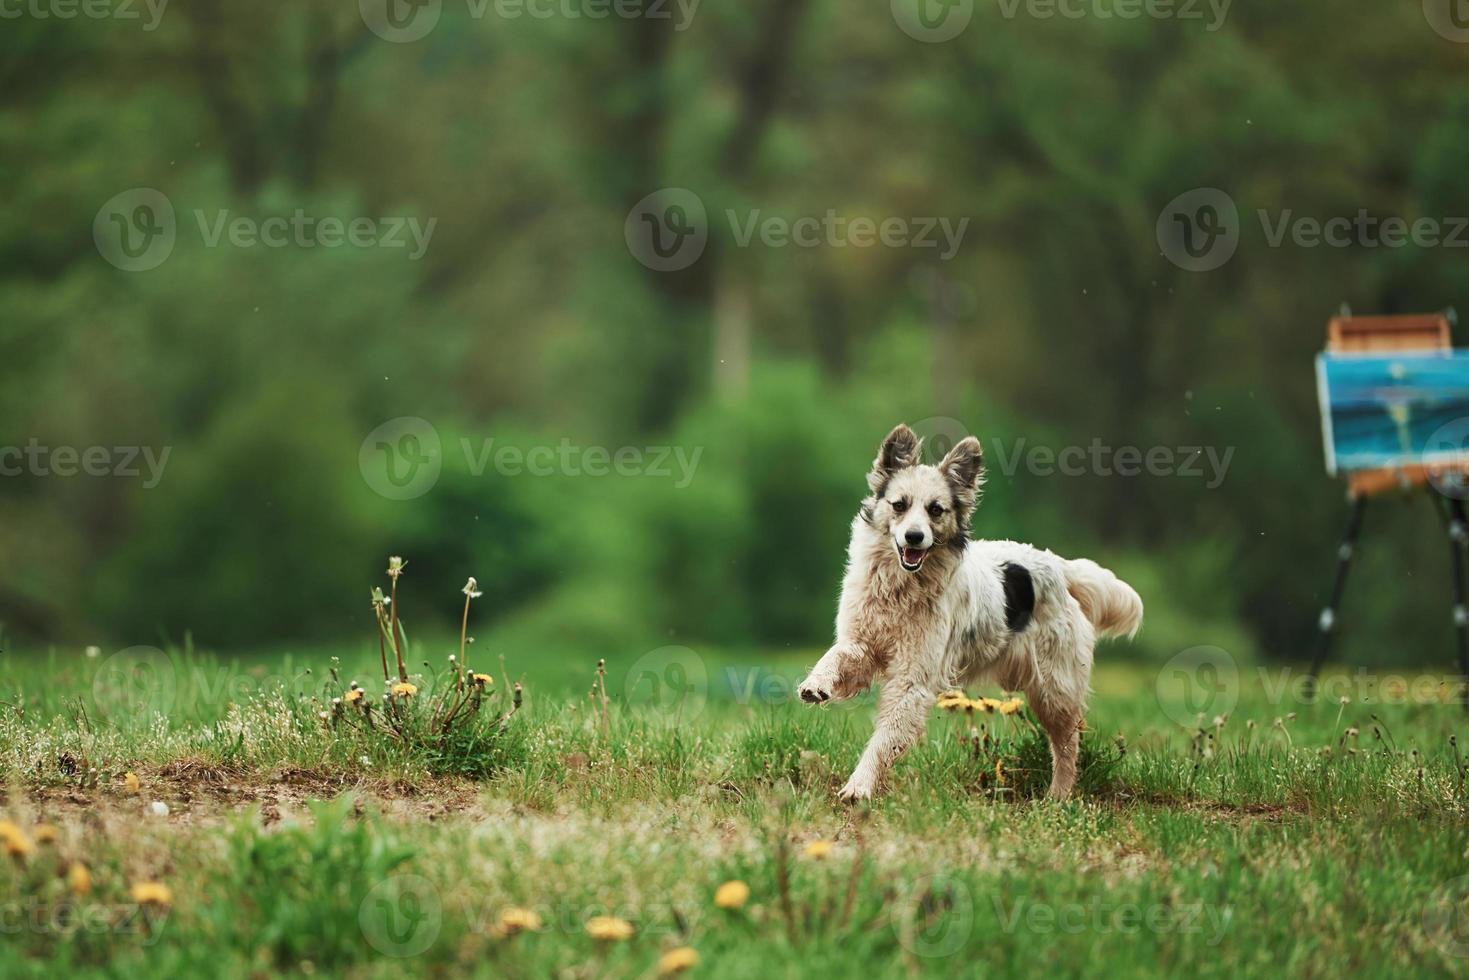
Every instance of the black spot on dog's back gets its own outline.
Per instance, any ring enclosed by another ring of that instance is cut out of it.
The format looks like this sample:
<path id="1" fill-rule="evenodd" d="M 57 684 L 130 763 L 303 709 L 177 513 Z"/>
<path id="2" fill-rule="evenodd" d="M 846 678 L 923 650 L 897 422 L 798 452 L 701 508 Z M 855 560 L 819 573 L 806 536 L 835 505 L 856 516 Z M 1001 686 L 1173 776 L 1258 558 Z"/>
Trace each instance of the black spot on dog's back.
<path id="1" fill-rule="evenodd" d="M 1032 618 L 1036 600 L 1033 580 L 1027 568 L 1007 561 L 1001 566 L 1005 603 L 1005 617 L 1007 627 L 1013 632 L 1023 631 Z"/>

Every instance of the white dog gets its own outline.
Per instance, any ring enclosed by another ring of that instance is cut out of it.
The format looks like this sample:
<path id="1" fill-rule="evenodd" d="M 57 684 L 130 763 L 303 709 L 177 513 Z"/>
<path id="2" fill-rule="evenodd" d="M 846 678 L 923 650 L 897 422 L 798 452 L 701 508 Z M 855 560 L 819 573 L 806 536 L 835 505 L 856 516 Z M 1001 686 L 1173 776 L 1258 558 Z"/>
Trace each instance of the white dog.
<path id="1" fill-rule="evenodd" d="M 983 481 L 982 450 L 975 437 L 964 438 L 936 467 L 920 463 L 921 440 L 905 425 L 899 425 L 884 439 L 867 480 L 872 491 L 855 518 L 836 625 L 836 641 L 798 688 L 803 701 L 814 703 L 851 697 L 883 679 L 874 733 L 840 796 L 847 801 L 871 798 L 891 763 L 921 736 L 938 695 L 951 687 L 985 683 L 1024 692 L 1048 736 L 1053 762 L 1051 797 L 1066 798 L 1075 784 L 1080 724 L 1084 717 L 1095 643 L 1098 637 L 1137 633 L 1144 612 L 1139 594 L 1107 570 L 1088 560 L 1067 560 L 1047 551 L 1011 541 L 969 541 L 969 521 Z"/>

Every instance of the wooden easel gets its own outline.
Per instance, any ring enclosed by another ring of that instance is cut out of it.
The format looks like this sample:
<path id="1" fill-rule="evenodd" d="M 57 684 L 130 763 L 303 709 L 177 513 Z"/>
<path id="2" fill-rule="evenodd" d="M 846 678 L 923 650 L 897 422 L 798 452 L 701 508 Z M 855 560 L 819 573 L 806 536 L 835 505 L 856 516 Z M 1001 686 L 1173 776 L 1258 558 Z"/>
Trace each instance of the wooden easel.
<path id="1" fill-rule="evenodd" d="M 1469 606 L 1466 602 L 1465 550 L 1469 540 L 1469 524 L 1463 499 L 1438 492 L 1430 481 L 1448 475 L 1464 480 L 1469 475 L 1462 467 L 1410 464 L 1401 466 L 1353 471 L 1347 477 L 1347 497 L 1351 510 L 1337 554 L 1337 563 L 1330 597 L 1318 620 L 1318 640 L 1305 692 L 1308 701 L 1313 697 L 1317 675 L 1328 657 L 1349 570 L 1361 531 L 1367 502 L 1371 497 L 1425 490 L 1445 526 L 1450 545 L 1454 592 L 1453 621 L 1456 633 L 1460 678 L 1469 679 Z M 1452 351 L 1452 312 L 1422 315 L 1352 317 L 1348 312 L 1329 320 L 1326 351 L 1332 354 L 1362 354 Z M 1460 699 L 1469 710 L 1469 698 Z"/>

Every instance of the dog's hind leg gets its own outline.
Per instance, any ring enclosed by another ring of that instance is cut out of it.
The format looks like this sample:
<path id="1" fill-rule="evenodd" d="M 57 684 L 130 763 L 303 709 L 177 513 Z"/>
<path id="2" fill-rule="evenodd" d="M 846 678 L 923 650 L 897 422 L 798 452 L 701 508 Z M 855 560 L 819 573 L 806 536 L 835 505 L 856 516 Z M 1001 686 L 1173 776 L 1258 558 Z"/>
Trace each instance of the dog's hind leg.
<path id="1" fill-rule="evenodd" d="M 1030 705 L 1048 736 L 1053 762 L 1053 774 L 1049 792 L 1050 798 L 1063 800 L 1070 796 L 1076 780 L 1079 746 L 1079 727 L 1084 715 L 1083 708 L 1052 698 L 1048 700 L 1037 692 L 1027 691 Z"/>
<path id="2" fill-rule="evenodd" d="M 884 684 L 879 700 L 876 726 L 856 768 L 839 795 L 842 800 L 850 802 L 871 798 L 891 764 L 923 735 L 929 711 L 936 700 L 936 694 L 926 686 L 894 677 Z"/>

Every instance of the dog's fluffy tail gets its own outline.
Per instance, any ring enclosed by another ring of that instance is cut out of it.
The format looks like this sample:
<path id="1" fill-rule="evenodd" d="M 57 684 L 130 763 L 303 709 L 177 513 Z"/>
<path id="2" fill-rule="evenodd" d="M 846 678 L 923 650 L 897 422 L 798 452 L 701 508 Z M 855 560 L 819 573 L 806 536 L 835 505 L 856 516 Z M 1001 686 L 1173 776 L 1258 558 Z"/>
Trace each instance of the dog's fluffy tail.
<path id="1" fill-rule="evenodd" d="M 1065 567 L 1067 590 L 1077 602 L 1100 636 L 1134 636 L 1141 626 L 1143 615 L 1142 600 L 1135 590 L 1119 579 L 1110 571 L 1087 559 L 1068 560 Z"/>

